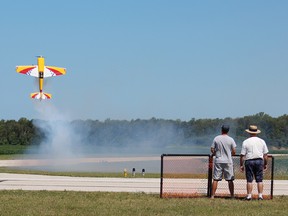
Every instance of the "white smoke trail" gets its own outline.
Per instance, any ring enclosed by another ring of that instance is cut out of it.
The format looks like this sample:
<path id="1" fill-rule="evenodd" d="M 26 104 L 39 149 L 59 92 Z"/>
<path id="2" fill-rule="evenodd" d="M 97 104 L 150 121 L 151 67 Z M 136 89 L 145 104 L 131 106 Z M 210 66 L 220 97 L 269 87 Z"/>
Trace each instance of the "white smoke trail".
<path id="1" fill-rule="evenodd" d="M 39 145 L 38 152 L 48 158 L 60 159 L 67 158 L 73 158 L 82 156 L 81 152 L 81 148 L 80 135 L 76 133 L 71 126 L 69 118 L 67 114 L 62 113 L 57 110 L 55 106 L 48 101 L 35 101 L 35 109 L 39 115 L 39 119 L 32 120 L 34 125 L 43 135 L 43 140 Z"/>
<path id="2" fill-rule="evenodd" d="M 52 103 L 52 101 L 34 101 L 35 109 L 37 113 L 38 117 L 33 120 L 33 123 L 42 136 L 37 144 L 37 148 L 33 152 L 40 156 L 41 159 L 49 159 L 49 165 L 44 165 L 39 162 L 38 166 L 41 170 L 82 171 L 121 171 L 125 168 L 130 169 L 135 168 L 139 170 L 143 168 L 147 170 L 159 169 L 160 164 L 156 161 L 146 162 L 141 161 L 121 162 L 112 162 L 102 157 L 121 157 L 126 156 L 133 157 L 137 157 L 145 155 L 154 156 L 163 153 L 188 153 L 198 153 L 201 149 L 196 148 L 182 148 L 177 142 L 179 134 L 172 124 L 162 128 L 153 124 L 150 126 L 139 124 L 138 129 L 134 131 L 133 137 L 129 137 L 129 133 L 125 136 L 120 136 L 121 139 L 117 140 L 117 133 L 124 134 L 121 130 L 115 132 L 115 137 L 109 133 L 105 138 L 105 131 L 97 131 L 96 136 L 89 137 L 89 131 L 95 128 L 93 125 L 83 125 L 79 124 L 74 128 L 71 117 L 65 112 L 59 111 Z M 104 159 L 97 161 L 91 160 L 91 158 L 100 157 Z M 97 137 L 103 138 L 105 142 L 101 144 L 101 139 L 98 141 Z M 112 121 L 111 128 L 115 127 L 115 122 Z M 109 130 L 109 121 L 107 121 L 108 127 Z"/>

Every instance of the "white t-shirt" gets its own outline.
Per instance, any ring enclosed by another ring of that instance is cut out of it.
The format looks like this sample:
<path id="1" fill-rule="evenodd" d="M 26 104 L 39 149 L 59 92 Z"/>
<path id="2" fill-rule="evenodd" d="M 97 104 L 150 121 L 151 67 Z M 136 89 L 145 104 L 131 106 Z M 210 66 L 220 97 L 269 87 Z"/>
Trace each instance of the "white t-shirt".
<path id="1" fill-rule="evenodd" d="M 246 160 L 255 159 L 259 158 L 263 159 L 263 155 L 268 153 L 268 149 L 265 141 L 262 139 L 258 137 L 251 137 L 243 141 L 241 152 L 241 156 L 242 155 L 246 156 Z"/>

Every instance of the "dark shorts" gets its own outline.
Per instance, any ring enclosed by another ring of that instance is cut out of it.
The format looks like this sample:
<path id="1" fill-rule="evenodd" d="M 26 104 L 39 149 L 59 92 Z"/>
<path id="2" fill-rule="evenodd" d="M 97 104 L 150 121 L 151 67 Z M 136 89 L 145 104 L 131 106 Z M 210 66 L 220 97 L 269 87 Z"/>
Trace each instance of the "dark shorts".
<path id="1" fill-rule="evenodd" d="M 264 165 L 263 160 L 259 158 L 260 159 L 256 159 L 246 160 L 245 163 L 245 170 L 247 182 L 251 183 L 255 177 L 256 182 L 262 182 L 263 180 L 263 171 Z"/>

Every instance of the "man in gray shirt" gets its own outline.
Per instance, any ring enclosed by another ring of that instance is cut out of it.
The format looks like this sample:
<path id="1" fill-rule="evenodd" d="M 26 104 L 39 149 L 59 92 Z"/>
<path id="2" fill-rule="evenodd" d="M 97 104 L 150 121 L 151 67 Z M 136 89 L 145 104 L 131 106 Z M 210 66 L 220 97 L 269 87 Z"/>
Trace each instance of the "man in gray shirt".
<path id="1" fill-rule="evenodd" d="M 225 180 L 228 181 L 228 184 L 231 197 L 234 197 L 234 173 L 232 155 L 236 155 L 236 144 L 233 138 L 229 136 L 228 137 L 229 127 L 228 125 L 222 125 L 221 130 L 221 135 L 219 135 L 215 137 L 211 146 L 211 153 L 215 156 L 214 167 L 213 177 L 212 192 L 211 197 L 213 200 L 218 185 L 218 181 L 221 181 L 224 174 L 224 176 Z"/>

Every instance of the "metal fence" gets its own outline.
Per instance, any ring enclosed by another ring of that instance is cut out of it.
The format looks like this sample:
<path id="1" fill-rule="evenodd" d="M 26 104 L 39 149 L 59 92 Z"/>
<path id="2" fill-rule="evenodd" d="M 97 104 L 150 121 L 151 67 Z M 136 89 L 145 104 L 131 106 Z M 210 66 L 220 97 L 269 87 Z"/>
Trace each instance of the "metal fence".
<path id="1" fill-rule="evenodd" d="M 164 198 L 177 197 L 209 197 L 211 196 L 214 159 L 213 156 L 206 154 L 163 154 L 161 157 L 161 174 L 160 197 Z M 234 188 L 235 198 L 246 197 L 246 182 L 245 173 L 240 172 L 240 158 L 239 155 L 233 157 L 234 168 L 235 174 Z M 274 158 L 269 155 L 267 169 L 264 173 L 264 178 L 263 182 L 264 186 L 263 195 L 265 199 L 273 199 L 273 184 L 274 162 Z M 229 197 L 230 195 L 228 187 L 228 184 L 224 179 L 218 183 L 218 185 L 215 197 Z M 255 197 L 257 194 L 257 186 L 254 180 L 253 182 L 253 193 Z"/>

